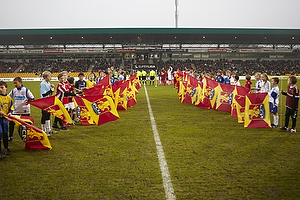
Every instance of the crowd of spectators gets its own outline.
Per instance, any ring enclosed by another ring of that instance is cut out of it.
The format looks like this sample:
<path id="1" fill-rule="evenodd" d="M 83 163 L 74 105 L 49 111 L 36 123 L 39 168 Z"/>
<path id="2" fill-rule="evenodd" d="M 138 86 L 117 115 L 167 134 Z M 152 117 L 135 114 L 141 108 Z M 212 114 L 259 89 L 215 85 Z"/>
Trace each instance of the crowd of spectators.
<path id="1" fill-rule="evenodd" d="M 93 62 L 87 59 L 74 61 L 76 60 L 69 60 L 65 61 L 61 60 L 57 59 L 59 60 L 36 60 L 20 61 L 20 63 L 17 59 L 15 62 L 1 62 L 0 60 L 0 67 L 1 73 L 12 73 L 16 71 L 17 69 L 17 73 L 33 73 L 40 74 L 44 71 L 48 70 L 52 72 L 59 72 L 63 71 L 74 72 L 84 72 L 89 70 L 89 68 Z"/>
<path id="2" fill-rule="evenodd" d="M 16 62 L 4 62 L 0 61 L 0 73 L 12 73 L 18 68 L 19 64 L 16 60 Z"/>
<path id="3" fill-rule="evenodd" d="M 240 75 L 245 75 L 247 74 L 252 75 L 256 72 L 266 73 L 270 75 L 300 74 L 300 60 L 229 60 L 225 59 L 215 60 L 174 60 L 171 59 L 167 60 L 153 60 L 159 73 L 163 67 L 166 71 L 171 66 L 175 70 L 179 69 L 181 70 L 192 69 L 199 73 L 203 72 L 214 73 L 218 70 L 222 70 L 224 72 L 227 70 L 235 71 Z M 35 60 L 8 62 L 0 61 L 0 73 L 11 73 L 18 69 L 18 72 L 23 73 L 34 73 L 39 74 L 46 70 L 53 72 L 59 72 L 63 71 L 74 72 L 83 72 L 92 71 L 96 72 L 105 70 L 112 66 L 116 69 L 122 68 L 129 73 L 131 69 L 134 69 L 132 60 L 113 59 L 90 59 L 68 60 L 65 61 L 61 60 Z"/>
<path id="4" fill-rule="evenodd" d="M 166 71 L 171 65 L 174 70 L 178 69 L 182 70 L 189 69 L 193 69 L 199 73 L 203 72 L 212 73 L 216 73 L 217 70 L 221 70 L 225 73 L 226 70 L 234 71 L 240 75 L 253 75 L 257 72 L 266 73 L 270 75 L 300 74 L 300 60 L 258 60 L 260 59 L 254 60 L 227 60 L 223 59 L 219 60 L 192 60 L 186 59 L 188 60 L 169 60 L 165 61 L 161 60 L 158 60 L 154 63 L 160 72 L 163 67 Z"/>

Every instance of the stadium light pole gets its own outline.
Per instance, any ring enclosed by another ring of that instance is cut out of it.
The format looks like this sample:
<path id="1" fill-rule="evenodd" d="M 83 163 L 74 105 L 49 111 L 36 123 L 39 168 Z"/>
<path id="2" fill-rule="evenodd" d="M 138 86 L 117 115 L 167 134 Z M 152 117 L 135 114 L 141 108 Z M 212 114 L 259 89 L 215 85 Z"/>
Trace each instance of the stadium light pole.
<path id="1" fill-rule="evenodd" d="M 175 28 L 178 28 L 178 0 L 175 0 Z"/>

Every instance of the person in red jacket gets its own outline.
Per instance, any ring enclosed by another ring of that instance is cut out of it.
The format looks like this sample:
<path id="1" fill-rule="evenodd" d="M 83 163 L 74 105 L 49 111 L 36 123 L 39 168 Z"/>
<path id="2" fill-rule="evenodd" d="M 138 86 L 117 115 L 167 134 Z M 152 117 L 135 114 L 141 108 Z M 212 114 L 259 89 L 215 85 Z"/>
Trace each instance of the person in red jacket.
<path id="1" fill-rule="evenodd" d="M 250 89 L 251 91 L 251 84 L 252 86 L 251 77 L 250 75 L 246 75 L 245 78 L 246 78 L 245 87 Z"/>
<path id="2" fill-rule="evenodd" d="M 288 79 L 288 85 L 287 92 L 285 92 L 282 90 L 281 89 L 281 94 L 286 95 L 286 105 L 285 122 L 285 126 L 283 127 L 281 127 L 281 129 L 289 132 L 296 132 L 296 128 L 295 130 L 296 125 L 296 121 L 298 108 L 299 96 L 299 90 L 297 86 L 296 87 L 297 79 L 295 76 L 290 76 Z M 288 129 L 289 120 L 290 116 L 292 119 L 292 125 L 291 129 Z"/>
<path id="3" fill-rule="evenodd" d="M 166 85 L 166 81 L 167 73 L 164 68 L 163 68 L 161 72 L 161 84 L 165 86 Z"/>

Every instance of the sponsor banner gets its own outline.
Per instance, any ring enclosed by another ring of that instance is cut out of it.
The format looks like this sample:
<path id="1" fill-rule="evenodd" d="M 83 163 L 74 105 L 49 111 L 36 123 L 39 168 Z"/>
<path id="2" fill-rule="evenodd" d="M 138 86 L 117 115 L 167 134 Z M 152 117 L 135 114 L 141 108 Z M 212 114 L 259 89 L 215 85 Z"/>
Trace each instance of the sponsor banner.
<path id="1" fill-rule="evenodd" d="M 242 53 L 252 53 L 256 51 L 253 49 L 239 49 L 238 51 Z"/>
<path id="2" fill-rule="evenodd" d="M 132 53 L 136 52 L 136 49 L 116 49 L 115 52 L 120 53 Z"/>
<path id="3" fill-rule="evenodd" d="M 8 50 L 0 51 L 0 53 L 7 54 L 25 54 L 29 53 L 30 54 L 43 53 L 43 50 L 21 50 L 15 49 L 17 50 Z"/>
<path id="4" fill-rule="evenodd" d="M 43 81 L 43 78 L 41 77 L 39 78 L 22 78 L 23 83 L 24 82 L 27 82 L 32 81 L 30 82 L 35 81 L 39 81 L 39 82 Z M 15 78 L 0 78 L 1 81 L 8 82 L 13 82 L 13 79 Z M 58 81 L 58 78 L 56 77 L 51 77 L 51 81 Z M 78 78 L 77 76 L 75 79 L 75 81 L 77 77 L 78 80 Z"/>
<path id="5" fill-rule="evenodd" d="M 64 53 L 64 50 L 62 49 L 47 49 L 43 50 L 43 53 Z"/>
<path id="6" fill-rule="evenodd" d="M 208 49 L 207 52 L 212 53 L 227 53 L 227 49 Z"/>
<path id="7" fill-rule="evenodd" d="M 199 53 L 204 52 L 202 53 L 207 52 L 207 50 L 207 49 L 200 48 L 202 49 L 198 48 L 200 49 L 188 49 L 188 52 L 193 53 L 197 53 L 201 52 Z"/>
<path id="8" fill-rule="evenodd" d="M 85 50 L 85 52 L 106 52 L 109 50 L 97 49 L 88 49 L 90 50 Z"/>
<path id="9" fill-rule="evenodd" d="M 149 49 L 149 52 L 188 52 L 188 49 Z"/>

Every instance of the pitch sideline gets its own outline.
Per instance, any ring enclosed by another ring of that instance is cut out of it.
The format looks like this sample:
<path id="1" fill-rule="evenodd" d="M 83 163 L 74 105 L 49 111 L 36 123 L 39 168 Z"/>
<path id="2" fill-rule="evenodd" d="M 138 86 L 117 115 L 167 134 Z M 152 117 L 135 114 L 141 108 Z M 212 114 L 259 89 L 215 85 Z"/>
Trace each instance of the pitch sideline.
<path id="1" fill-rule="evenodd" d="M 168 169 L 167 163 L 165 157 L 163 149 L 159 135 L 156 125 L 152 110 L 146 87 L 145 85 L 144 87 L 146 96 L 148 107 L 150 118 L 156 146 L 157 152 L 158 157 L 161 171 L 166 198 L 168 200 L 175 200 L 176 198 L 173 187 L 171 181 L 170 175 Z"/>

